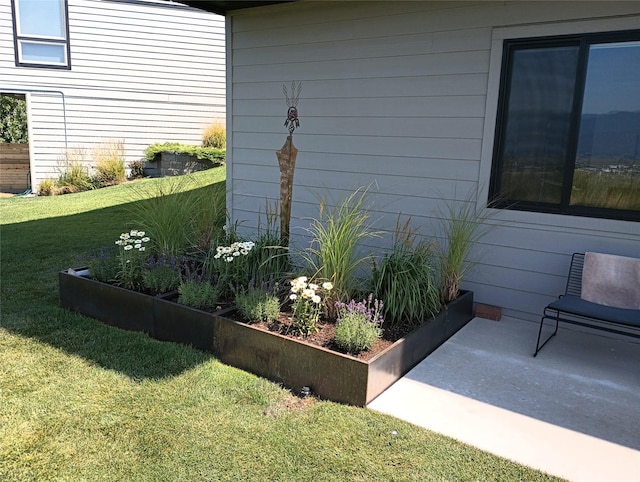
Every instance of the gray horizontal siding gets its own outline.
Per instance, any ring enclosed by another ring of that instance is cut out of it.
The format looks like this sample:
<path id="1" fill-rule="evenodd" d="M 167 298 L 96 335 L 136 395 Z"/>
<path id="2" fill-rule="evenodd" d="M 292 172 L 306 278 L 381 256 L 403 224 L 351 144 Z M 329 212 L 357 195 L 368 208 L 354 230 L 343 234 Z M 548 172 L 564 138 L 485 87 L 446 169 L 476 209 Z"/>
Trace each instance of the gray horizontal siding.
<path id="1" fill-rule="evenodd" d="M 248 230 L 256 227 L 258 212 L 264 212 L 265 201 L 279 199 L 279 172 L 275 151 L 281 148 L 287 134 L 283 124 L 287 108 L 281 90 L 294 80 L 303 82 L 299 105 L 300 127 L 293 136 L 298 153 L 293 194 L 292 233 L 296 242 L 304 239 L 304 227 L 316 212 L 319 195 L 338 201 L 360 186 L 370 186 L 376 225 L 390 233 L 399 213 L 410 216 L 423 234 L 439 241 L 439 221 L 447 203 L 463 201 L 473 189 L 487 190 L 486 152 L 490 158 L 492 140 L 487 137 L 496 108 L 489 96 L 494 29 L 517 25 L 529 35 L 547 35 L 564 21 L 580 21 L 593 31 L 640 27 L 640 7 L 635 2 L 584 2 L 578 10 L 573 2 L 300 2 L 234 13 L 231 19 L 231 61 L 229 179 L 232 189 L 229 197 L 232 219 L 243 220 Z M 501 211 L 489 222 L 497 225 L 474 249 L 469 259 L 477 261 L 464 286 L 475 291 L 477 301 L 503 306 L 505 314 L 534 320 L 544 306 L 562 291 L 571 252 L 593 250 L 640 256 L 640 227 L 637 223 Z M 389 241 L 379 240 L 380 249 Z"/>

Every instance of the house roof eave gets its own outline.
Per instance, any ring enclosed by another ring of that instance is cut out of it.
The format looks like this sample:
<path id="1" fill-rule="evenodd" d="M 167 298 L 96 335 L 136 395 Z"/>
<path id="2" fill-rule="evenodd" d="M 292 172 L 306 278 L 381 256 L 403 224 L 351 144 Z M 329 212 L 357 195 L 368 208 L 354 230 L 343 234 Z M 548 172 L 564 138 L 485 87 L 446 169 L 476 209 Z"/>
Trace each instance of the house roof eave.
<path id="1" fill-rule="evenodd" d="M 189 6 L 221 15 L 225 15 L 233 10 L 258 7 L 277 4 L 293 2 L 298 0 L 270 0 L 266 1 L 254 0 L 178 0 L 182 3 Z"/>

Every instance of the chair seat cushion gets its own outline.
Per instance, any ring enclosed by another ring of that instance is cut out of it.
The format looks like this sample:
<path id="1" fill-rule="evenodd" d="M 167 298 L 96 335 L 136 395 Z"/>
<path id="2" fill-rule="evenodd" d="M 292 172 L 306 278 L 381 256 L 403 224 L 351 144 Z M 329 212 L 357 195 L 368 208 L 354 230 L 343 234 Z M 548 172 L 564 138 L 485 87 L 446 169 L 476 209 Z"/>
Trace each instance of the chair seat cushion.
<path id="1" fill-rule="evenodd" d="M 566 295 L 548 305 L 546 309 L 558 310 L 564 312 L 572 314 L 625 325 L 637 327 L 640 327 L 640 310 L 612 307 L 588 301 L 576 296 L 570 295 Z"/>

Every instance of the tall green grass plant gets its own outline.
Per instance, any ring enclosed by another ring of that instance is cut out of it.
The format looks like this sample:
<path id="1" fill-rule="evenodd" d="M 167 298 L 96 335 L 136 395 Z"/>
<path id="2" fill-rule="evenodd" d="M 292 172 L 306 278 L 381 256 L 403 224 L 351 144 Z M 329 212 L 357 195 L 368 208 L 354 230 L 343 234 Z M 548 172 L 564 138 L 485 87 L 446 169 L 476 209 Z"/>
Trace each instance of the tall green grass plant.
<path id="1" fill-rule="evenodd" d="M 433 243 L 417 235 L 417 229 L 411 227 L 411 217 L 402 223 L 400 217 L 398 217 L 391 251 L 375 262 L 370 276 L 371 290 L 376 298 L 384 301 L 384 311 L 385 327 L 391 329 L 410 329 L 430 318 L 440 309 L 441 305 L 437 281 L 438 270 L 436 253 Z"/>
<path id="2" fill-rule="evenodd" d="M 333 291 L 326 301 L 329 314 L 335 315 L 335 301 L 347 301 L 363 288 L 362 280 L 356 277 L 369 260 L 371 256 L 361 254 L 359 250 L 363 241 L 380 234 L 372 229 L 370 215 L 366 208 L 367 189 L 362 188 L 355 191 L 334 206 L 329 206 L 324 198 L 319 200 L 319 216 L 310 221 L 310 225 L 306 230 L 311 238 L 310 246 L 301 253 L 307 269 L 311 269 L 312 279 L 330 281 L 333 285 Z"/>
<path id="3" fill-rule="evenodd" d="M 189 254 L 210 244 L 210 240 L 220 235 L 226 219 L 225 194 L 224 186 L 216 185 L 204 186 L 198 182 L 198 177 L 189 175 L 152 180 L 133 189 L 133 198 L 145 198 L 143 202 L 131 203 L 130 218 L 138 229 L 144 230 L 151 238 L 154 252 L 161 253 L 170 256 Z"/>
<path id="4" fill-rule="evenodd" d="M 469 257 L 470 252 L 479 241 L 485 235 L 492 229 L 492 225 L 486 222 L 495 215 L 485 207 L 478 208 L 475 201 L 477 191 L 473 190 L 464 201 L 447 204 L 445 211 L 440 213 L 440 223 L 444 239 L 439 254 L 439 284 L 441 288 L 441 298 L 443 303 L 447 303 L 457 298 L 460 291 L 460 285 L 465 277 L 473 267 L 474 263 Z"/>

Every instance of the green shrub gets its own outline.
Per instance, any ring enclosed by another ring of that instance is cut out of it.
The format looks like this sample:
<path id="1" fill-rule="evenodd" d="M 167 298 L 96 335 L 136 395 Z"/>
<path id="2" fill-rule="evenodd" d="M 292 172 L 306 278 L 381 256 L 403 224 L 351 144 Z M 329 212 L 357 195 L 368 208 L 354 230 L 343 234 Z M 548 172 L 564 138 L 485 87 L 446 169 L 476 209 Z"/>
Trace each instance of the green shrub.
<path id="1" fill-rule="evenodd" d="M 143 178 L 145 174 L 144 171 L 144 160 L 136 160 L 129 163 L 130 172 L 129 179 L 136 179 Z"/>
<path id="2" fill-rule="evenodd" d="M 124 140 L 111 140 L 100 144 L 93 149 L 93 160 L 96 171 L 94 183 L 100 187 L 113 185 L 121 183 L 126 180 Z"/>
<path id="3" fill-rule="evenodd" d="M 0 143 L 28 143 L 28 131 L 26 105 L 26 100 L 18 96 L 8 95 L 0 95 Z"/>
<path id="4" fill-rule="evenodd" d="M 146 291 L 152 294 L 166 293 L 177 289 L 180 283 L 180 273 L 181 259 L 161 254 L 147 260 L 144 266 L 143 277 L 143 284 Z"/>
<path id="5" fill-rule="evenodd" d="M 381 325 L 383 321 L 382 315 L 383 303 L 376 299 L 375 301 L 370 294 L 369 298 L 358 303 L 352 300 L 347 304 L 341 303 L 337 303 L 336 309 L 338 316 L 337 323 L 335 329 L 335 343 L 342 349 L 350 353 L 356 354 L 362 351 L 371 349 L 374 344 L 382 335 Z"/>
<path id="6" fill-rule="evenodd" d="M 239 312 L 247 321 L 261 321 L 270 322 L 274 321 L 278 318 L 280 311 L 280 302 L 272 287 L 266 286 L 257 287 L 250 285 L 248 289 L 236 294 L 235 302 Z"/>
<path id="7" fill-rule="evenodd" d="M 102 282 L 109 283 L 114 282 L 117 276 L 119 268 L 119 264 L 117 258 L 117 251 L 115 247 L 102 248 L 89 254 L 85 263 L 90 272 L 92 278 Z"/>
<path id="8" fill-rule="evenodd" d="M 216 305 L 218 297 L 215 288 L 209 281 L 192 279 L 181 282 L 178 288 L 179 297 L 178 302 L 185 305 L 202 310 L 206 310 L 214 308 Z"/>
<path id="9" fill-rule="evenodd" d="M 202 147 L 211 147 L 220 149 L 224 149 L 226 146 L 226 130 L 224 125 L 220 122 L 215 122 L 206 127 L 203 132 L 202 141 Z"/>
<path id="10" fill-rule="evenodd" d="M 371 274 L 371 289 L 375 298 L 384 300 L 384 317 L 389 326 L 413 327 L 432 317 L 441 307 L 439 290 L 436 281 L 437 269 L 435 253 L 433 244 L 423 239 L 418 242 L 415 230 L 410 228 L 410 219 L 401 226 L 398 218 L 392 251 L 384 255 L 381 260 L 374 264 Z"/>
<path id="11" fill-rule="evenodd" d="M 144 157 L 147 162 L 152 162 L 156 161 L 159 154 L 163 152 L 182 153 L 196 157 L 201 160 L 208 160 L 214 163 L 221 163 L 225 161 L 226 153 L 224 149 L 209 147 L 205 147 L 176 143 L 169 142 L 165 143 L 158 143 L 150 145 L 145 150 Z"/>
<path id="12" fill-rule="evenodd" d="M 56 182 L 52 179 L 44 179 L 40 184 L 38 188 L 38 194 L 42 196 L 52 196 L 56 194 Z"/>

